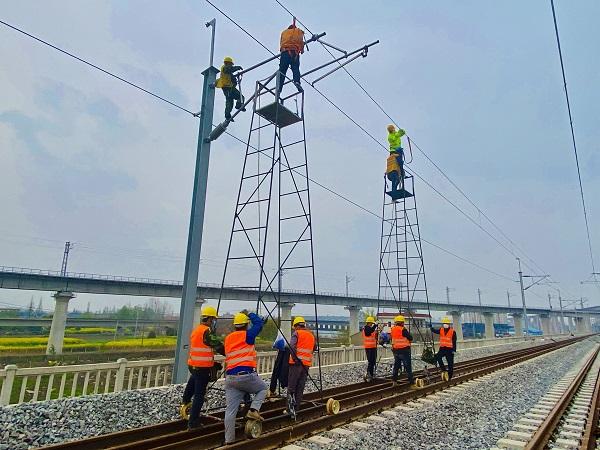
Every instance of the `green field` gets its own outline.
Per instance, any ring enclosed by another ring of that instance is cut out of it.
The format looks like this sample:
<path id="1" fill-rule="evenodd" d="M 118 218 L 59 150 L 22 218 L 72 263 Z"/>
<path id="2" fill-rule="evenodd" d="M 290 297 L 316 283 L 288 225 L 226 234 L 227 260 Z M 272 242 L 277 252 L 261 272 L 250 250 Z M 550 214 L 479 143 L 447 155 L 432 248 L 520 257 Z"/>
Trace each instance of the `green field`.
<path id="1" fill-rule="evenodd" d="M 167 349 L 175 347 L 177 338 L 168 336 L 152 338 L 123 338 L 116 340 L 109 339 L 113 336 L 103 336 L 92 335 L 78 338 L 70 337 L 64 337 L 64 351 L 68 352 L 85 351 L 97 351 L 101 352 L 137 349 Z M 0 337 L 0 351 L 4 354 L 33 354 L 46 352 L 48 337 Z"/>

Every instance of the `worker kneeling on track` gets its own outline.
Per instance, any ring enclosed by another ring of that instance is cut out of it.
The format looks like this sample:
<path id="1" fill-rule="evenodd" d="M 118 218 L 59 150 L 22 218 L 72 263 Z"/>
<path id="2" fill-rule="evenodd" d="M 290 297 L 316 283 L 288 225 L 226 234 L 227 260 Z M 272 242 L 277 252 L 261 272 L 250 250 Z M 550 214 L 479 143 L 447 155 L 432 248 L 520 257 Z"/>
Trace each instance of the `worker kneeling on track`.
<path id="1" fill-rule="evenodd" d="M 451 321 L 447 316 L 442 319 L 442 327 L 438 329 L 431 327 L 432 332 L 440 335 L 439 344 L 439 350 L 436 356 L 437 364 L 442 372 L 446 372 L 446 368 L 442 359 L 445 358 L 448 366 L 447 370 L 448 380 L 452 379 L 454 364 L 454 353 L 456 352 L 457 344 L 457 337 L 455 332 L 451 325 Z"/>
<path id="2" fill-rule="evenodd" d="M 362 330 L 363 344 L 366 354 L 368 364 L 367 369 L 367 373 L 364 380 L 371 382 L 374 377 L 374 373 L 377 357 L 378 330 L 378 326 L 374 317 L 370 316 L 365 319 L 365 325 Z"/>
<path id="3" fill-rule="evenodd" d="M 407 374 L 408 380 L 411 386 L 414 387 L 414 378 L 412 370 L 411 355 L 411 342 L 413 341 L 413 337 L 409 331 L 404 327 L 405 321 L 404 316 L 399 315 L 394 318 L 394 325 L 391 330 L 392 346 L 392 350 L 394 358 L 394 363 L 392 375 L 393 384 L 397 384 L 399 371 L 402 365 Z"/>
<path id="4" fill-rule="evenodd" d="M 296 317 L 293 322 L 293 326 L 294 330 L 291 337 L 290 344 L 289 372 L 288 377 L 288 412 L 293 419 L 295 419 L 296 413 L 300 406 L 309 370 L 312 364 L 313 355 L 317 348 L 317 343 L 315 338 L 311 331 L 306 328 L 306 323 L 303 317 Z"/>
<path id="5" fill-rule="evenodd" d="M 235 421 L 240 404 L 247 394 L 255 394 L 246 418 L 260 421 L 264 420 L 259 411 L 267 394 L 267 385 L 258 375 L 256 371 L 257 365 L 257 354 L 255 348 L 255 340 L 263 327 L 263 321 L 256 313 L 249 313 L 245 310 L 234 315 L 233 323 L 235 328 L 225 339 L 225 353 L 226 371 L 225 386 L 226 408 L 224 423 L 225 427 L 225 444 L 234 443 L 235 437 Z"/>
<path id="6" fill-rule="evenodd" d="M 200 427 L 200 414 L 204 402 L 207 386 L 211 378 L 211 373 L 217 364 L 220 370 L 220 363 L 215 363 L 214 358 L 215 351 L 224 356 L 224 347 L 222 341 L 214 333 L 217 317 L 217 311 L 214 307 L 207 305 L 202 308 L 202 315 L 201 322 L 192 332 L 190 336 L 190 344 L 188 360 L 188 366 L 191 376 L 188 381 L 183 396 L 183 408 L 192 401 L 188 422 L 188 428 L 192 429 Z"/>

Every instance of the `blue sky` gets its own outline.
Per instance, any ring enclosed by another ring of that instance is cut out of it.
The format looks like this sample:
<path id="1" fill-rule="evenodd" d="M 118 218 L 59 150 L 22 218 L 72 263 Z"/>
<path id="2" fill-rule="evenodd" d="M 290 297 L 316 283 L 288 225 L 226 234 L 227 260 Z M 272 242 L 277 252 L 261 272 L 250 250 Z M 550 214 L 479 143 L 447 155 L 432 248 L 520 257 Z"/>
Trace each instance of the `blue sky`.
<path id="1" fill-rule="evenodd" d="M 349 49 L 379 39 L 366 58 L 352 63 L 350 70 L 385 109 L 498 226 L 542 268 L 532 268 L 551 274 L 568 297 L 588 296 L 591 304 L 598 304 L 598 287 L 580 284 L 591 271 L 549 1 L 482 1 L 445 2 L 371 1 L 368 8 L 357 2 L 287 1 L 286 5 L 313 31 L 327 31 L 327 40 Z M 182 279 L 197 132 L 196 119 L 2 26 L 0 30 L 0 54 L 7 63 L 0 72 L 0 181 L 4 213 L 0 225 L 0 264 L 58 270 L 65 240 L 79 243 L 72 252 L 71 271 Z M 202 72 L 207 65 L 210 33 L 203 23 L 217 17 L 217 59 L 229 54 L 245 67 L 269 55 L 203 1 L 163 2 L 25 1 L 4 4 L 2 18 L 195 111 L 199 106 Z M 558 0 L 556 4 L 595 254 L 600 265 L 598 120 L 600 116 L 599 70 L 600 34 L 596 22 L 600 5 L 593 1 L 570 2 Z M 311 176 L 374 211 L 379 211 L 385 152 L 314 92 L 307 89 L 306 118 Z M 315 186 L 313 198 L 318 290 L 343 291 L 346 271 L 354 276 L 351 292 L 376 294 L 380 222 Z M 422 236 L 433 242 L 508 277 L 516 277 L 516 259 L 426 186 L 417 185 Z M 226 135 L 213 145 L 203 251 L 202 280 L 214 282 L 220 279 L 244 148 Z M 517 294 L 516 283 L 491 275 L 426 245 L 424 250 L 430 296 L 439 299 L 450 285 L 453 297 L 475 302 L 477 287 L 482 289 L 484 303 L 504 303 L 507 289 Z M 246 2 L 235 0 L 217 3 L 270 48 L 276 51 L 279 33 L 291 19 L 273 0 Z M 387 119 L 341 70 L 318 86 L 384 144 Z M 510 244 L 417 152 L 411 167 L 510 248 Z M 328 55 L 315 44 L 302 58 L 303 69 L 327 61 Z M 105 303 L 124 304 L 131 299 L 81 296 L 72 303 L 76 307 Z M 2 291 L 0 301 L 26 304 L 31 294 Z M 245 139 L 250 114 L 234 123 L 230 131 Z M 545 287 L 528 294 L 530 304 L 547 304 Z M 306 280 L 289 280 L 290 287 L 305 288 Z M 245 83 L 276 70 L 272 64 Z M 217 114 L 221 114 L 223 99 L 217 91 Z"/>

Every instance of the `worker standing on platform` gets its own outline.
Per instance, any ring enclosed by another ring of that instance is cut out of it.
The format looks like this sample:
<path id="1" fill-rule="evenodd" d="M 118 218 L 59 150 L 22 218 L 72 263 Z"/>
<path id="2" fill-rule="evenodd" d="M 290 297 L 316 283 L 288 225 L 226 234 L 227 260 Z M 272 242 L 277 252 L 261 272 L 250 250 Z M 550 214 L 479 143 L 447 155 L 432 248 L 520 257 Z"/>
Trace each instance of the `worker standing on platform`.
<path id="1" fill-rule="evenodd" d="M 277 350 L 277 354 L 271 377 L 268 397 L 276 397 L 277 384 L 282 389 L 287 387 L 288 382 L 289 362 L 290 352 L 286 342 L 284 336 L 279 332 L 273 344 L 273 348 Z"/>
<path id="2" fill-rule="evenodd" d="M 365 319 L 365 325 L 362 330 L 363 344 L 366 354 L 368 364 L 367 369 L 367 373 L 364 380 L 371 382 L 374 377 L 374 373 L 377 357 L 378 327 L 375 318 L 370 316 Z"/>
<path id="3" fill-rule="evenodd" d="M 224 421 L 225 429 L 225 443 L 229 444 L 235 441 L 235 420 L 240 405 L 246 394 L 255 394 L 246 418 L 260 421 L 264 420 L 259 411 L 267 393 L 267 386 L 257 373 L 257 355 L 254 341 L 263 328 L 263 321 L 256 313 L 249 313 L 245 310 L 234 315 L 233 322 L 235 330 L 226 337 L 224 342 L 226 369 L 225 388 L 226 408 Z"/>
<path id="4" fill-rule="evenodd" d="M 189 415 L 188 426 L 189 430 L 200 427 L 200 414 L 204 401 L 207 386 L 211 377 L 211 372 L 216 364 L 220 367 L 220 363 L 215 363 L 214 358 L 215 352 L 224 355 L 224 347 L 222 341 L 214 333 L 216 325 L 217 315 L 217 311 L 214 307 L 207 305 L 202 308 L 201 315 L 201 322 L 192 332 L 190 336 L 190 343 L 188 361 L 188 367 L 191 375 L 184 391 L 182 408 L 192 402 L 191 409 Z"/>
<path id="5" fill-rule="evenodd" d="M 215 86 L 222 89 L 226 100 L 225 105 L 225 118 L 230 121 L 231 117 L 231 113 L 234 105 L 234 99 L 236 102 L 235 107 L 239 110 L 245 111 L 245 108 L 243 107 L 244 99 L 237 87 L 237 79 L 234 73 L 242 69 L 242 67 L 234 65 L 233 59 L 230 57 L 225 57 L 224 62 L 220 70 L 220 75 L 216 82 Z"/>
<path id="6" fill-rule="evenodd" d="M 389 149 L 390 154 L 387 161 L 387 170 L 388 178 L 392 183 L 392 190 L 395 191 L 394 187 L 394 181 L 390 176 L 390 171 L 397 170 L 398 181 L 396 182 L 396 186 L 400 185 L 402 190 L 404 187 L 404 152 L 402 145 L 401 138 L 407 133 L 402 129 L 396 130 L 395 125 L 391 124 L 387 126 Z M 394 159 L 397 164 L 391 164 Z"/>
<path id="7" fill-rule="evenodd" d="M 446 368 L 443 362 L 443 358 L 446 358 L 448 379 L 452 379 L 454 364 L 454 353 L 456 352 L 457 344 L 457 336 L 454 330 L 451 326 L 451 321 L 447 316 L 442 319 L 442 327 L 438 329 L 431 327 L 432 332 L 440 335 L 439 342 L 439 350 L 436 355 L 436 359 L 439 367 L 442 372 L 446 372 Z"/>
<path id="8" fill-rule="evenodd" d="M 392 350 L 394 358 L 394 363 L 392 375 L 392 379 L 395 385 L 397 383 L 399 371 L 402 365 L 407 374 L 408 380 L 411 385 L 414 385 L 414 379 L 412 371 L 411 352 L 411 342 L 413 341 L 413 337 L 409 331 L 405 327 L 405 318 L 401 315 L 397 315 L 394 319 L 394 325 L 391 330 L 392 346 Z"/>
<path id="9" fill-rule="evenodd" d="M 306 381 L 310 367 L 311 367 L 314 353 L 317 349 L 317 343 L 313 333 L 306 328 L 306 323 L 303 317 L 298 316 L 294 319 L 293 324 L 294 330 L 291 337 L 290 344 L 289 372 L 288 381 L 288 412 L 295 420 L 296 411 L 300 408 Z"/>
<path id="10" fill-rule="evenodd" d="M 281 93 L 285 80 L 285 76 L 290 66 L 292 71 L 293 82 L 299 92 L 303 92 L 300 81 L 301 77 L 300 70 L 300 54 L 304 52 L 304 32 L 296 26 L 294 17 L 292 24 L 286 29 L 282 31 L 280 38 L 280 49 L 281 53 L 280 58 L 278 88 Z"/>

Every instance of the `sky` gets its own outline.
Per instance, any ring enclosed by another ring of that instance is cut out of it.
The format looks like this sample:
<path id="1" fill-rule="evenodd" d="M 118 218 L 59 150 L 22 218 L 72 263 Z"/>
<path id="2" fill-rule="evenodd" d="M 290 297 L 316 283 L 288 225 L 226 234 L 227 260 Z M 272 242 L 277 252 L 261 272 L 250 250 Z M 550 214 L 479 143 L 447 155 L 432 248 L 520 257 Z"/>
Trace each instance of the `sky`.
<path id="1" fill-rule="evenodd" d="M 482 270 L 425 242 L 423 248 L 430 299 L 445 299 L 447 285 L 452 301 L 476 302 L 479 287 L 483 304 L 506 304 L 508 290 L 517 304 L 517 255 L 525 262 L 524 274 L 549 274 L 557 284 L 528 289 L 527 304 L 546 306 L 550 292 L 555 308 L 557 287 L 566 299 L 588 298 L 588 305 L 600 305 L 600 285 L 581 284 L 592 272 L 549 1 L 476 1 L 446 2 L 372 1 L 368 10 L 360 2 L 285 0 L 284 4 L 313 32 L 327 32 L 326 40 L 349 51 L 378 39 L 367 55 L 348 66 L 351 73 L 457 186 L 480 208 L 480 212 L 417 150 L 410 167 L 454 205 L 418 179 L 416 184 L 421 234 L 426 240 L 491 271 Z M 2 211 L 0 223 L 0 265 L 59 270 L 65 241 L 75 242 L 69 261 L 69 271 L 181 280 L 183 276 L 198 130 L 198 119 L 0 24 L 0 171 Z M 195 112 L 199 110 L 203 71 L 209 65 L 210 33 L 204 22 L 217 17 L 215 59 L 230 56 L 246 68 L 270 55 L 205 1 L 35 1 L 3 2 L 0 18 Z M 556 5 L 594 254 L 600 265 L 600 155 L 598 151 L 600 108 L 599 74 L 600 32 L 595 19 L 600 12 L 599 2 L 557 0 Z M 306 85 L 305 117 L 310 177 L 378 214 L 381 208 L 385 150 Z M 351 293 L 377 295 L 380 220 L 313 184 L 311 188 L 317 290 L 343 292 L 347 273 L 351 278 Z M 245 150 L 242 144 L 225 135 L 212 144 L 200 280 L 220 283 Z M 385 146 L 388 118 L 342 70 L 315 85 Z M 232 1 L 215 3 L 270 49 L 277 52 L 279 33 L 292 19 L 274 0 Z M 144 303 L 146 298 L 78 295 L 70 309 Z M 51 293 L 1 290 L 0 303 L 27 305 L 32 295 L 52 309 Z M 302 57 L 302 70 L 319 65 L 331 57 L 314 43 Z M 251 116 L 248 110 L 228 130 L 245 141 Z M 277 69 L 274 62 L 244 77 L 244 89 Z M 310 289 L 310 277 L 283 278 L 284 288 Z M 240 262 L 229 275 L 245 280 L 254 270 Z M 224 97 L 216 91 L 215 122 L 221 118 Z M 324 313 L 342 312 L 332 307 L 322 307 Z"/>

